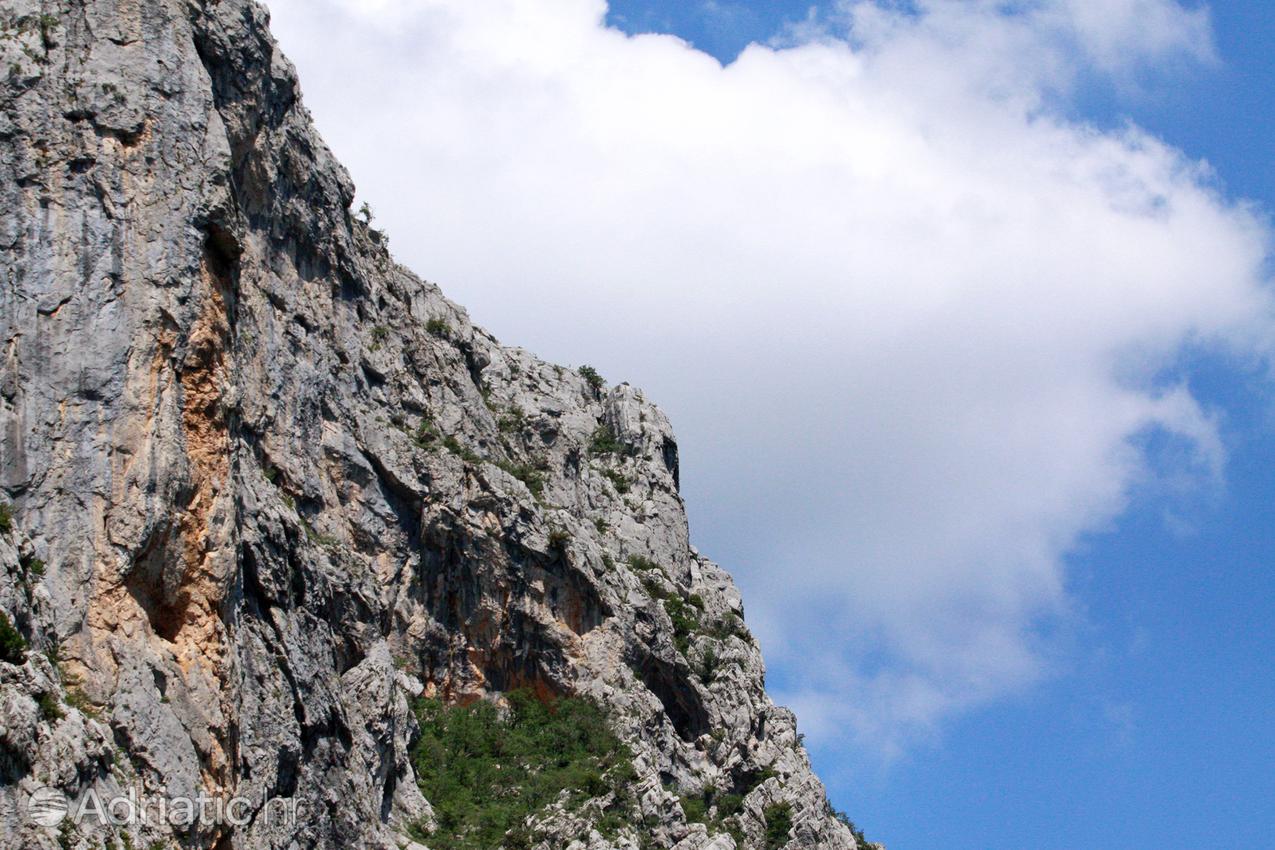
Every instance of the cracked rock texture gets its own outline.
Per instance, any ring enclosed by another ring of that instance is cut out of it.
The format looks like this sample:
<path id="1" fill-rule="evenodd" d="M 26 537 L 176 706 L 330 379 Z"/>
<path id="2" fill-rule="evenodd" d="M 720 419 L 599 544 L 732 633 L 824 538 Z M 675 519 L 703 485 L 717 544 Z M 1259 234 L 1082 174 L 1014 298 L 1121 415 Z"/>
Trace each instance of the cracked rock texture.
<path id="1" fill-rule="evenodd" d="M 766 807 L 791 804 L 790 848 L 855 848 L 854 837 L 832 814 L 800 743 L 792 714 L 766 698 L 762 658 L 743 624 L 742 602 L 728 575 L 691 546 L 678 486 L 677 442 L 664 415 L 628 384 L 607 388 L 496 341 L 437 289 L 392 261 L 382 236 L 350 211 L 355 188 L 313 129 L 293 69 L 269 35 L 266 10 L 251 0 L 0 0 L 0 478 L 14 521 L 0 540 L 0 606 L 31 645 L 23 664 L 0 663 L 0 845 L 6 848 L 168 846 L 199 848 L 385 848 L 406 846 L 406 825 L 432 818 L 407 756 L 416 731 L 410 700 L 421 693 L 463 703 L 517 688 L 595 698 L 634 751 L 641 820 L 608 840 L 578 823 L 546 838 L 541 847 L 731 849 L 737 839 L 711 824 L 688 823 L 677 797 L 707 787 L 745 795 L 736 833 L 748 848 L 764 848 Z M 31 792 L 50 785 L 74 801 L 134 788 L 159 796 L 245 797 L 252 806 L 236 823 L 40 826 L 26 816 Z M 267 815 L 278 800 L 297 805 L 295 825 Z"/>

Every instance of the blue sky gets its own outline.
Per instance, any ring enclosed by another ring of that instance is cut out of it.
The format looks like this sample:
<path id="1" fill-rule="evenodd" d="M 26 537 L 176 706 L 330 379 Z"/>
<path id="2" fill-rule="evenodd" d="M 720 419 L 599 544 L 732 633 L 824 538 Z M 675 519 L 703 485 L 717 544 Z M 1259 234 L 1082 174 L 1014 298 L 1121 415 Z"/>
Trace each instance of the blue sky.
<path id="1" fill-rule="evenodd" d="M 1269 846 L 1275 833 L 1275 446 L 1268 387 L 1259 375 L 1229 363 L 1191 362 L 1185 367 L 1198 394 L 1226 412 L 1225 430 L 1231 451 L 1224 490 L 1194 504 L 1187 515 L 1152 495 L 1122 516 L 1109 531 L 1089 535 L 1071 559 L 1072 592 L 1087 621 L 1070 639 L 1058 675 L 1025 693 L 961 718 L 946 728 L 939 740 L 885 766 L 867 760 L 847 765 L 843 747 L 816 744 L 814 758 L 829 778 L 834 801 L 888 847 L 999 850 L 1062 848 L 1255 848 Z M 1260 0 L 1210 2 L 1218 57 L 1217 64 L 1156 71 L 1130 89 L 1092 80 L 1069 107 L 1077 119 L 1109 127 L 1132 121 L 1214 167 L 1222 191 L 1275 211 L 1275 7 Z M 612 0 L 610 21 L 627 32 L 673 32 L 728 64 L 751 41 L 766 41 L 813 8 L 809 2 L 718 2 L 710 4 Z"/>
<path id="2" fill-rule="evenodd" d="M 1275 828 L 1275 578 L 1275 464 L 1269 363 L 1275 347 L 1270 211 L 1275 208 L 1274 9 L 1259 2 L 1183 6 L 1174 0 L 1033 0 L 1012 5 L 973 2 L 857 3 L 852 15 L 803 2 L 601 0 L 269 0 L 278 36 L 301 72 L 307 106 L 389 234 L 396 257 L 441 286 L 503 340 L 640 385 L 670 414 L 682 448 L 683 485 L 697 545 L 736 576 L 767 658 L 771 692 L 794 708 L 834 802 L 891 849 L 1262 848 Z"/>

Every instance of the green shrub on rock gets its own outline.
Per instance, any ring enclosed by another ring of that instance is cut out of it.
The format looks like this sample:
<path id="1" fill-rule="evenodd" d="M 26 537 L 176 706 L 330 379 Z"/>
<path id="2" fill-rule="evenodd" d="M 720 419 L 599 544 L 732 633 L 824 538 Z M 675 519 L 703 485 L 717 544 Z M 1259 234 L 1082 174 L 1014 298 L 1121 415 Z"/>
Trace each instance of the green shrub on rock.
<path id="1" fill-rule="evenodd" d="M 766 824 L 765 837 L 765 850 L 779 850 L 788 844 L 792 826 L 792 805 L 784 801 L 767 806 L 763 813 Z"/>
<path id="2" fill-rule="evenodd" d="M 701 626 L 697 611 L 694 607 L 677 596 L 670 596 L 664 599 L 664 607 L 672 622 L 674 633 L 674 643 L 679 652 L 684 656 L 688 654 L 692 636 L 699 631 Z"/>
<path id="3" fill-rule="evenodd" d="M 605 423 L 596 428 L 591 438 L 590 447 L 590 452 L 596 455 L 625 453 L 626 447 L 618 438 L 612 429 Z"/>
<path id="4" fill-rule="evenodd" d="M 9 618 L 4 612 L 0 610 L 0 660 L 13 664 L 20 664 L 24 662 L 27 647 L 27 643 L 23 637 L 12 624 Z"/>
<path id="5" fill-rule="evenodd" d="M 605 386 L 605 381 L 597 370 L 591 366 L 587 365 L 583 365 L 577 370 L 579 375 L 584 379 L 594 393 L 600 392 Z"/>

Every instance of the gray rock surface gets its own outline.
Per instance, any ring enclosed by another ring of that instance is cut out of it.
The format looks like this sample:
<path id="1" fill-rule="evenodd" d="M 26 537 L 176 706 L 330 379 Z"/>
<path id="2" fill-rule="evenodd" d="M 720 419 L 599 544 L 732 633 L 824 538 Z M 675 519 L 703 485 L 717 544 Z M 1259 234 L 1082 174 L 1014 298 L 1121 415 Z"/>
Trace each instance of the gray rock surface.
<path id="1" fill-rule="evenodd" d="M 596 698 L 635 753 L 643 821 L 608 842 L 566 810 L 548 819 L 542 847 L 731 850 L 737 841 L 716 827 L 688 823 L 677 797 L 707 787 L 747 793 L 737 827 L 749 848 L 763 848 L 767 805 L 792 805 L 791 848 L 855 848 L 853 836 L 832 814 L 797 736 L 793 715 L 766 698 L 762 657 L 743 624 L 742 600 L 726 573 L 691 547 L 678 485 L 677 444 L 666 417 L 631 386 L 595 387 L 578 374 L 498 343 L 438 290 L 391 260 L 384 236 L 351 212 L 353 184 L 314 131 L 293 70 L 270 37 L 265 9 L 250 0 L 0 0 L 0 370 L 0 485 L 15 527 L 0 537 L 0 605 L 32 645 L 23 664 L 0 663 L 0 847 L 45 847 L 370 848 L 408 846 L 407 824 L 431 820 L 407 755 L 416 730 L 409 700 L 420 693 L 464 702 L 521 687 Z M 246 798 L 239 822 L 35 825 L 25 814 L 32 791 L 53 786 L 73 802 L 139 787 L 147 796 Z M 694 628 L 669 617 L 680 601 Z M 280 816 L 279 802 L 296 806 L 296 823 Z"/>

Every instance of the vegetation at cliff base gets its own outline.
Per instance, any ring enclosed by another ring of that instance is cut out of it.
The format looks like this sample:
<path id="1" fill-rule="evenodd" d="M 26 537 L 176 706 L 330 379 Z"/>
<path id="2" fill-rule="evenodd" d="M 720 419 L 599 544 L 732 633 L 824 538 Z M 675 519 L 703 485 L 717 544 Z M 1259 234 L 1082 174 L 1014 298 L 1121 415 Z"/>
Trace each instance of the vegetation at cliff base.
<path id="1" fill-rule="evenodd" d="M 618 800 L 634 777 L 630 751 L 612 731 L 600 709 L 588 700 L 577 698 L 540 699 L 529 690 L 509 693 L 507 712 L 484 700 L 468 706 L 448 706 L 438 700 L 419 699 L 414 706 L 422 734 L 411 752 L 420 790 L 433 807 L 438 824 L 434 831 L 414 830 L 434 850 L 491 850 L 534 845 L 525 820 L 557 800 L 565 790 L 575 804 L 614 793 Z"/>

